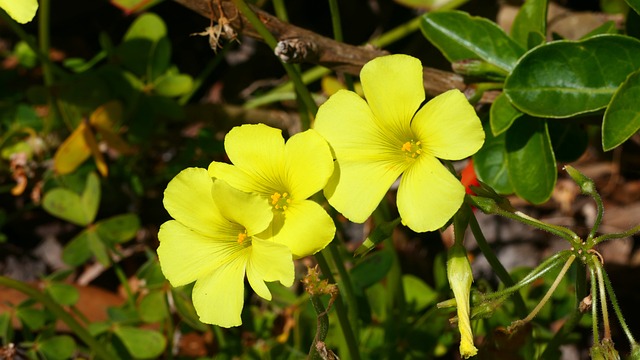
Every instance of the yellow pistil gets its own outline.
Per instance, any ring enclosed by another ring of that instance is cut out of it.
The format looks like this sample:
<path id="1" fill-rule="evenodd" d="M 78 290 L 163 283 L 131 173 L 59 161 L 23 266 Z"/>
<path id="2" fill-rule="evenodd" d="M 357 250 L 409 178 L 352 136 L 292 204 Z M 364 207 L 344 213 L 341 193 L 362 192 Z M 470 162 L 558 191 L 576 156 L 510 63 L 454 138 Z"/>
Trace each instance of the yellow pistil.
<path id="1" fill-rule="evenodd" d="M 291 201 L 287 192 L 283 192 L 282 194 L 278 192 L 275 192 L 271 197 L 271 203 L 274 207 L 275 209 L 282 210 L 286 210 Z"/>
<path id="2" fill-rule="evenodd" d="M 407 156 L 412 158 L 416 158 L 420 155 L 422 151 L 421 146 L 421 142 L 419 141 L 409 140 L 402 145 L 401 150 L 406 153 L 404 154 Z"/>
<path id="3" fill-rule="evenodd" d="M 247 237 L 248 237 L 246 229 L 245 231 L 238 234 L 237 238 L 237 242 L 240 244 L 242 244 Z"/>

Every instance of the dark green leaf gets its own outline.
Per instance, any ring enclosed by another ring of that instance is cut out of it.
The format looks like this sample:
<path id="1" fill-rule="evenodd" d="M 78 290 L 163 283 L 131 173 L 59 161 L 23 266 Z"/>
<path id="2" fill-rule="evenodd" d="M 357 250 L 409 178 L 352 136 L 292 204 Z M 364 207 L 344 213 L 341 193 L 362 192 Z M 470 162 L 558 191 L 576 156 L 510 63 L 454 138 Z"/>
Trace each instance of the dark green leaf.
<path id="1" fill-rule="evenodd" d="M 511 35 L 514 40 L 522 46 L 529 49 L 541 44 L 544 40 L 546 36 L 547 10 L 548 6 L 548 0 L 528 0 L 524 2 L 514 20 L 511 30 Z"/>
<path id="2" fill-rule="evenodd" d="M 576 161 L 586 150 L 588 143 L 588 135 L 585 129 L 577 124 L 561 122 L 559 121 L 549 121 L 547 124 L 554 154 L 557 162 L 562 162 L 566 163 Z"/>
<path id="3" fill-rule="evenodd" d="M 110 265 L 111 259 L 109 255 L 108 250 L 104 242 L 95 230 L 95 226 L 94 228 L 87 229 L 87 233 L 96 234 L 88 237 L 88 246 L 91 252 L 96 258 L 97 261 L 106 267 Z"/>
<path id="4" fill-rule="evenodd" d="M 511 182 L 508 175 L 507 156 L 505 141 L 506 136 L 504 133 L 498 136 L 494 136 L 490 128 L 489 121 L 483 124 L 486 136 L 483 146 L 473 157 L 474 169 L 479 180 L 487 184 L 499 194 L 510 194 L 514 192 Z"/>
<path id="5" fill-rule="evenodd" d="M 72 337 L 67 335 L 62 335 L 58 336 L 54 336 L 43 340 L 38 341 L 38 351 L 42 354 L 44 359 L 51 360 L 59 360 L 71 359 L 76 350 L 76 344 Z"/>
<path id="6" fill-rule="evenodd" d="M 176 288 L 172 288 L 172 297 L 174 301 L 177 313 L 180 315 L 181 320 L 191 327 L 197 330 L 201 331 L 205 331 L 209 328 L 200 321 L 191 300 L 191 292 L 189 291 L 190 287 L 186 286 L 184 287 Z"/>
<path id="7" fill-rule="evenodd" d="M 582 37 L 581 39 L 587 39 L 598 35 L 607 34 L 618 34 L 619 32 L 617 28 L 616 23 L 613 21 L 607 21 L 583 36 Z"/>
<path id="8" fill-rule="evenodd" d="M 16 315 L 25 326 L 32 330 L 36 330 L 42 328 L 45 322 L 45 312 L 41 309 L 35 309 L 31 307 L 19 307 L 16 311 Z"/>
<path id="9" fill-rule="evenodd" d="M 514 107 L 504 93 L 501 93 L 495 100 L 491 106 L 490 113 L 490 119 L 491 131 L 494 136 L 498 136 L 507 130 L 515 120 L 524 114 Z"/>
<path id="10" fill-rule="evenodd" d="M 517 195 L 530 202 L 537 204 L 547 201 L 551 195 L 556 182 L 557 176 L 556 164 L 545 120 L 523 116 L 516 121 L 506 133 L 507 160 L 509 176 L 511 182 Z"/>
<path id="11" fill-rule="evenodd" d="M 387 250 L 382 250 L 369 255 L 351 269 L 350 273 L 353 286 L 357 294 L 362 294 L 363 290 L 383 279 L 390 269 L 393 262 L 393 254 Z"/>
<path id="12" fill-rule="evenodd" d="M 156 358 L 162 354 L 166 346 L 166 340 L 163 335 L 156 331 L 127 326 L 117 326 L 114 331 L 115 335 L 120 339 L 132 357 L 138 359 L 147 359 Z"/>
<path id="13" fill-rule="evenodd" d="M 535 48 L 522 57 L 506 81 L 504 91 L 515 107 L 528 114 L 540 117 L 562 118 L 595 111 L 606 107 L 615 91 L 629 74 L 640 68 L 640 41 L 630 37 L 615 35 L 601 35 L 577 42 L 567 41 L 554 42 Z"/>
<path id="14" fill-rule="evenodd" d="M 602 128 L 602 145 L 604 150 L 608 151 L 618 146 L 628 139 L 640 129 L 640 71 L 636 71 L 630 75 L 615 93 L 605 113 Z"/>
<path id="15" fill-rule="evenodd" d="M 12 317 L 10 311 L 6 311 L 0 314 L 0 338 L 6 343 L 13 341 L 13 334 Z"/>
<path id="16" fill-rule="evenodd" d="M 100 221 L 95 224 L 95 228 L 99 236 L 105 241 L 113 244 L 125 242 L 133 238 L 140 227 L 140 222 L 138 216 L 135 214 L 129 213 L 131 214 L 125 214 L 119 215 Z"/>
<path id="17" fill-rule="evenodd" d="M 455 62 L 470 59 L 478 59 L 486 61 L 508 72 L 512 70 L 519 57 L 524 53 L 524 49 L 515 42 L 499 27 L 494 23 L 484 18 L 470 16 L 466 13 L 458 11 L 431 12 L 423 16 L 421 23 L 421 29 L 426 38 L 437 47 L 450 62 Z"/>
<path id="18" fill-rule="evenodd" d="M 164 37 L 155 42 L 151 49 L 150 64 L 150 80 L 154 81 L 168 70 L 170 66 L 171 62 L 171 43 L 169 39 Z"/>

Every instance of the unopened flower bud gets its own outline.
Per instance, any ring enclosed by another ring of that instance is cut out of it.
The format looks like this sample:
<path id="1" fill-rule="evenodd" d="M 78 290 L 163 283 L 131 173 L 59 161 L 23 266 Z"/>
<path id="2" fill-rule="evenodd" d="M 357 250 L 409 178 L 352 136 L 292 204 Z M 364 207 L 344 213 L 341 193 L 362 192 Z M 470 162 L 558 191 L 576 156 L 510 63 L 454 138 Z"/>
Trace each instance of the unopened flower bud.
<path id="1" fill-rule="evenodd" d="M 461 245 L 456 244 L 448 250 L 447 270 L 447 274 L 450 286 L 454 294 L 457 306 L 458 326 L 461 335 L 460 350 L 461 356 L 466 359 L 477 354 L 477 349 L 474 345 L 473 340 L 473 336 L 470 323 L 470 306 L 469 302 L 471 285 L 473 281 L 473 277 L 471 267 L 466 252 L 465 248 Z"/>

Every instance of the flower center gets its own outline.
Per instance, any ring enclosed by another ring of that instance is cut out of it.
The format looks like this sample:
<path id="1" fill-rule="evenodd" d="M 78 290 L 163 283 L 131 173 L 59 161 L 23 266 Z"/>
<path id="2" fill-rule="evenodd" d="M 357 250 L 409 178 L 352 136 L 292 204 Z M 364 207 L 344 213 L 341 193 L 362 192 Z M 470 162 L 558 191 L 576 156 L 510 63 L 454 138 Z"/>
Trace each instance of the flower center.
<path id="1" fill-rule="evenodd" d="M 246 240 L 248 236 L 247 234 L 247 230 L 245 230 L 237 235 L 237 241 L 240 245 L 241 244 Z"/>
<path id="2" fill-rule="evenodd" d="M 401 149 L 405 155 L 406 156 L 412 158 L 417 158 L 422 152 L 421 145 L 421 141 L 409 140 L 402 145 Z"/>
<path id="3" fill-rule="evenodd" d="M 282 210 L 286 210 L 289 205 L 291 202 L 291 198 L 290 198 L 288 193 L 286 192 L 281 193 L 277 192 L 275 192 L 271 197 L 271 203 L 274 207 L 275 209 Z"/>

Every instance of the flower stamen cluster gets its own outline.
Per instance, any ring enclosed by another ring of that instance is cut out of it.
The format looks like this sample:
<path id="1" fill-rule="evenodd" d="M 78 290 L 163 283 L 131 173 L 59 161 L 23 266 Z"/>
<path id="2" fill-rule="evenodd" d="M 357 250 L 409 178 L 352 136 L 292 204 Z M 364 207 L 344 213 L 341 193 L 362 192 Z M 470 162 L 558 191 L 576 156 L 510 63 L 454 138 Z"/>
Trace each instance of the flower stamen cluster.
<path id="1" fill-rule="evenodd" d="M 421 143 L 420 141 L 416 141 L 412 139 L 408 141 L 403 144 L 401 149 L 405 154 L 406 156 L 414 159 L 418 157 L 422 152 Z"/>
<path id="2" fill-rule="evenodd" d="M 283 192 L 282 194 L 279 192 L 275 192 L 271 197 L 271 205 L 273 205 L 276 210 L 287 210 L 288 206 L 290 205 L 292 201 L 287 192 Z"/>

